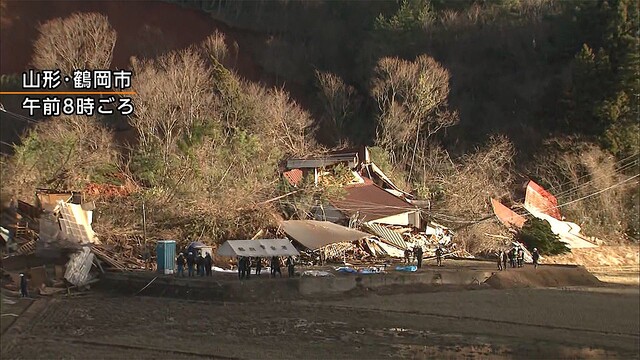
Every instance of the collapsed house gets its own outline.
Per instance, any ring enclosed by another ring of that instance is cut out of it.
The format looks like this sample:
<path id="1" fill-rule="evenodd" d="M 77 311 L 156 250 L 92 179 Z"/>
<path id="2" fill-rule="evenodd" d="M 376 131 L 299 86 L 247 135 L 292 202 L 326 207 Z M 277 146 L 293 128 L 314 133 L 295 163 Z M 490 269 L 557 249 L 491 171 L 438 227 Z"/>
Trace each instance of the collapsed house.
<path id="1" fill-rule="evenodd" d="M 528 212 L 524 216 L 517 213 L 495 199 L 491 200 L 494 213 L 501 223 L 510 229 L 517 231 L 523 227 L 527 217 L 535 217 L 549 222 L 552 232 L 558 235 L 561 241 L 565 243 L 569 248 L 590 248 L 597 247 L 598 239 L 588 237 L 582 234 L 580 226 L 572 222 L 565 221 L 560 212 L 556 197 L 539 185 L 530 179 L 526 184 L 525 197 L 523 208 Z"/>
<path id="2" fill-rule="evenodd" d="M 312 220 L 285 221 L 282 226 L 287 235 L 308 250 L 316 251 L 315 255 L 316 259 L 336 259 L 349 257 L 351 261 L 382 257 L 403 258 L 406 250 L 420 245 L 427 256 L 434 255 L 436 248 L 441 247 L 446 253 L 464 256 L 469 254 L 459 254 L 452 239 L 453 233 L 441 225 L 433 223 L 427 225 L 422 218 L 423 208 L 428 208 L 429 202 L 417 200 L 410 194 L 401 189 L 371 160 L 368 148 L 364 147 L 337 151 L 318 157 L 294 158 L 287 160 L 283 178 L 291 185 L 298 188 L 306 178 L 315 185 L 326 183 L 324 177 L 331 174 L 332 167 L 340 166 L 350 172 L 349 182 L 341 184 L 342 195 L 316 205 L 312 211 Z M 348 231 L 353 228 L 361 229 L 357 235 Z M 358 238 L 349 238 L 348 234 L 352 234 Z"/>
<path id="3" fill-rule="evenodd" d="M 286 166 L 287 170 L 283 174 L 284 178 L 293 186 L 298 186 L 306 176 L 313 176 L 314 184 L 319 184 L 331 168 L 338 165 L 344 166 L 351 172 L 353 179 L 347 184 L 342 187 L 344 194 L 342 198 L 332 200 L 328 203 L 318 205 L 314 210 L 314 219 L 344 224 L 356 222 L 368 222 L 393 225 L 409 225 L 417 228 L 421 227 L 421 210 L 409 201 L 414 197 L 398 188 L 371 160 L 368 147 L 361 148 L 341 151 L 328 154 L 321 157 L 307 158 L 294 158 L 287 160 Z"/>
<path id="4" fill-rule="evenodd" d="M 26 272 L 31 278 L 31 287 L 72 285 L 80 288 L 95 281 L 98 273 L 109 269 L 124 270 L 137 267 L 139 263 L 132 259 L 125 261 L 118 260 L 118 254 L 101 242 L 92 227 L 95 203 L 83 201 L 82 193 L 67 191 L 63 192 L 45 189 L 37 189 L 35 196 L 35 206 L 14 198 L 11 204 L 3 209 L 2 223 L 3 245 L 2 270 L 14 279 L 21 272 Z"/>
<path id="5" fill-rule="evenodd" d="M 282 222 L 281 226 L 283 231 L 295 244 L 301 251 L 303 262 L 319 264 L 322 264 L 328 261 L 344 261 L 349 253 L 350 260 L 366 260 L 371 252 L 368 248 L 367 239 L 370 234 L 327 221 L 305 220 L 289 220 Z"/>

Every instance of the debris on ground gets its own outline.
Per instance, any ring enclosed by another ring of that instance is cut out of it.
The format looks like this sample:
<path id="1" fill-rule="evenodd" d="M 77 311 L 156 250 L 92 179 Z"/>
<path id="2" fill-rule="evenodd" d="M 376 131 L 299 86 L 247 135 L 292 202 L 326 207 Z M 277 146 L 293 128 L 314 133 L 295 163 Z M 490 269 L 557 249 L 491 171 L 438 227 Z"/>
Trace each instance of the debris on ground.
<path id="1" fill-rule="evenodd" d="M 29 287 L 36 290 L 40 295 L 50 295 L 83 289 L 97 280 L 98 275 L 106 271 L 125 271 L 133 269 L 143 269 L 145 264 L 131 251 L 117 251 L 111 246 L 102 242 L 92 229 L 94 202 L 83 202 L 83 198 L 78 192 L 68 191 L 62 192 L 44 189 L 36 190 L 35 205 L 14 198 L 9 205 L 4 207 L 0 219 L 2 241 L 0 245 L 2 257 L 3 288 L 15 291 L 19 282 L 19 274 L 23 273 L 27 276 Z"/>

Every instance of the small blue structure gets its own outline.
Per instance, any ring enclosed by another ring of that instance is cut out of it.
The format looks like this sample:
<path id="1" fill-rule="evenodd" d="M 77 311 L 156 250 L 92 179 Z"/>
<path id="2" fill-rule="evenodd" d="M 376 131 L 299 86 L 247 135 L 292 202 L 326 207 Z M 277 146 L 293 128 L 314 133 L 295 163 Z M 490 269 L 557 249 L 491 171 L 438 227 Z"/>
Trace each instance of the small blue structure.
<path id="1" fill-rule="evenodd" d="M 156 252 L 157 256 L 157 272 L 164 274 L 174 274 L 174 267 L 176 255 L 176 240 L 161 240 L 157 242 Z"/>

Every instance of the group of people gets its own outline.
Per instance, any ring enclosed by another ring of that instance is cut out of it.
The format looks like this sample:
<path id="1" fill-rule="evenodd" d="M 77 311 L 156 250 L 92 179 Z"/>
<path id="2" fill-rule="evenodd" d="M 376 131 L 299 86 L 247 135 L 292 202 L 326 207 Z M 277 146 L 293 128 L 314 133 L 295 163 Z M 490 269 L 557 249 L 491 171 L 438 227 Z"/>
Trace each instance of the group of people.
<path id="1" fill-rule="evenodd" d="M 252 258 L 242 256 L 238 258 L 238 274 L 240 279 L 249 279 L 252 266 Z M 281 267 L 282 265 L 280 257 L 274 255 L 270 260 L 271 277 L 275 277 L 278 275 L 282 277 Z M 290 255 L 286 260 L 285 264 L 288 270 L 288 276 L 293 277 L 295 273 L 295 261 Z M 262 269 L 262 257 L 257 257 L 253 259 L 255 263 L 255 274 L 260 276 Z"/>
<path id="2" fill-rule="evenodd" d="M 197 255 L 194 255 L 193 251 L 189 251 L 185 257 L 183 251 L 176 257 L 177 275 L 183 277 L 185 276 L 185 268 L 186 266 L 188 276 L 211 276 L 213 262 L 210 252 L 203 255 L 202 251 L 197 251 Z M 249 279 L 252 266 L 255 262 L 255 274 L 260 275 L 263 267 L 262 258 L 258 257 L 254 258 L 243 256 L 238 257 L 238 275 L 240 279 Z M 280 257 L 274 255 L 270 261 L 271 277 L 282 276 L 281 268 L 282 264 Z M 295 273 L 295 260 L 290 255 L 285 262 L 288 272 L 288 277 L 294 277 Z"/>
<path id="3" fill-rule="evenodd" d="M 189 251 L 185 257 L 183 252 L 180 252 L 176 260 L 177 270 L 177 275 L 183 277 L 185 276 L 184 271 L 186 265 L 187 271 L 189 277 L 196 276 L 212 276 L 212 269 L 213 261 L 210 253 L 207 252 L 203 257 L 202 251 L 197 251 L 197 255 L 192 252 L 194 251 Z"/>
<path id="4" fill-rule="evenodd" d="M 415 245 L 413 249 L 407 248 L 404 253 L 406 263 L 410 265 L 412 254 L 414 259 L 417 263 L 417 268 L 421 268 L 423 259 L 423 250 L 421 246 Z M 442 266 L 442 262 L 444 254 L 444 251 L 439 245 L 435 252 L 437 264 L 437 266 Z"/>
<path id="5" fill-rule="evenodd" d="M 510 268 L 522 268 L 524 265 L 524 249 L 521 247 L 514 247 L 508 251 L 500 250 L 498 253 L 498 270 L 502 271 L 507 269 L 507 261 L 508 261 Z M 532 258 L 534 267 L 537 268 L 540 256 L 537 248 L 534 248 L 532 252 Z"/>

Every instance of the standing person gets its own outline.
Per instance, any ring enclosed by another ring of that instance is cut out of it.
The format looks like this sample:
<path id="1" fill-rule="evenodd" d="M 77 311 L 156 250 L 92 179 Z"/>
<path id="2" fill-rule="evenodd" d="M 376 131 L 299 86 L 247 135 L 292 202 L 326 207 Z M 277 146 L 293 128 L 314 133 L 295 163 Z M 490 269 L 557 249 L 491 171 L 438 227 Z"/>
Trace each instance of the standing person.
<path id="1" fill-rule="evenodd" d="M 504 254 L 502 250 L 500 250 L 497 255 L 498 255 L 497 266 L 498 264 L 498 270 L 501 271 L 503 270 L 502 266 Z"/>
<path id="2" fill-rule="evenodd" d="M 27 278 L 24 273 L 21 273 L 20 276 L 20 296 L 23 297 L 29 297 L 28 290 L 28 285 Z"/>
<path id="3" fill-rule="evenodd" d="M 533 251 L 532 256 L 534 268 L 536 268 L 538 267 L 538 263 L 540 255 L 536 247 L 535 249 L 534 247 Z"/>
<path id="4" fill-rule="evenodd" d="M 207 252 L 205 258 L 204 257 L 204 262 L 205 272 L 207 276 L 212 276 L 212 259 L 211 254 Z"/>
<path id="5" fill-rule="evenodd" d="M 262 261 L 261 257 L 257 257 L 256 260 L 256 270 L 255 274 L 259 276 L 261 274 L 262 266 Z"/>
<path id="6" fill-rule="evenodd" d="M 276 277 L 276 273 L 280 275 L 280 277 L 282 277 L 280 260 L 279 257 L 275 256 L 271 258 L 271 269 L 272 277 Z"/>
<path id="7" fill-rule="evenodd" d="M 198 254 L 196 260 L 196 267 L 198 276 L 204 276 L 204 258 L 201 251 L 198 251 Z"/>
<path id="8" fill-rule="evenodd" d="M 436 254 L 437 266 L 442 266 L 442 258 L 443 252 L 440 246 L 436 250 Z"/>
<path id="9" fill-rule="evenodd" d="M 420 269 L 422 265 L 423 255 L 423 251 L 421 246 L 416 246 L 416 248 L 414 251 L 417 261 L 417 267 Z"/>
<path id="10" fill-rule="evenodd" d="M 519 248 L 517 254 L 518 267 L 521 268 L 524 266 L 524 252 L 522 248 Z"/>
<path id="11" fill-rule="evenodd" d="M 288 270 L 288 275 L 290 278 L 294 276 L 295 271 L 294 270 L 294 261 L 292 257 L 290 256 L 288 256 L 286 261 L 286 265 Z"/>
<path id="12" fill-rule="evenodd" d="M 188 276 L 191 277 L 193 276 L 194 270 L 195 256 L 194 258 L 193 252 L 189 251 L 186 259 L 188 270 Z"/>
<path id="13" fill-rule="evenodd" d="M 507 270 L 507 259 L 508 257 L 506 251 L 503 250 L 501 251 L 502 255 L 502 264 L 503 270 Z"/>
<path id="14" fill-rule="evenodd" d="M 515 268 L 516 248 L 512 248 L 509 252 L 508 254 L 510 265 L 511 268 Z"/>
<path id="15" fill-rule="evenodd" d="M 185 258 L 182 252 L 181 252 L 177 258 L 176 260 L 177 268 L 177 275 L 183 277 L 184 277 L 184 270 L 185 262 Z"/>
<path id="16" fill-rule="evenodd" d="M 248 279 L 250 278 L 251 266 L 251 257 L 247 257 L 246 256 L 244 266 L 245 264 L 245 278 Z"/>
<path id="17" fill-rule="evenodd" d="M 404 253 L 405 259 L 406 264 L 410 264 L 410 260 L 412 253 L 411 249 L 407 248 Z"/>
<path id="18" fill-rule="evenodd" d="M 238 275 L 240 280 L 244 279 L 245 271 L 245 258 L 242 256 L 241 255 L 238 259 Z"/>

